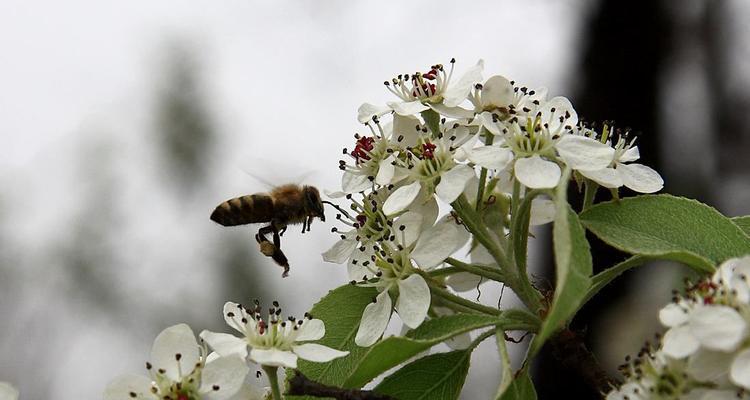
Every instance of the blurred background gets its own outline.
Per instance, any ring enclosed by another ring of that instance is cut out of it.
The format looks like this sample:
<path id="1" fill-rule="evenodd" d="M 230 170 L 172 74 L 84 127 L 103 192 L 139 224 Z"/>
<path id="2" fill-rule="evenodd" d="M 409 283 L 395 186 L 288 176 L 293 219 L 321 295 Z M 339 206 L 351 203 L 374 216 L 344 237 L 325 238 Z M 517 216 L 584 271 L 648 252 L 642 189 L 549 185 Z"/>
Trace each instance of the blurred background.
<path id="1" fill-rule="evenodd" d="M 290 278 L 281 280 L 281 269 L 258 255 L 252 228 L 225 229 L 207 219 L 219 201 L 268 189 L 260 180 L 286 184 L 300 179 L 324 189 L 337 189 L 340 179 L 337 162 L 357 131 L 356 108 L 363 102 L 381 103 L 392 99 L 381 82 L 399 73 L 415 71 L 456 58 L 459 73 L 483 57 L 486 77 L 499 73 L 530 87 L 548 86 L 552 95 L 568 95 L 580 114 L 590 121 L 614 120 L 639 132 L 642 157 L 665 176 L 666 191 L 710 203 L 727 215 L 750 215 L 750 24 L 750 3 L 743 1 L 576 1 L 378 2 L 206 1 L 52 2 L 6 0 L 0 3 L 0 260 L 0 378 L 19 387 L 23 399 L 99 399 L 107 381 L 122 373 L 142 373 L 154 336 L 168 325 L 186 321 L 198 332 L 203 329 L 225 330 L 220 312 L 224 301 L 279 300 L 290 313 L 301 315 L 328 290 L 346 281 L 345 267 L 323 263 L 319 254 L 335 242 L 329 223 L 313 225 L 311 234 L 301 235 L 292 228 L 283 239 L 292 267 Z M 587 306 L 573 326 L 586 332 L 590 346 L 610 372 L 658 329 L 655 311 L 670 299 L 670 289 L 679 287 L 684 269 L 675 265 L 649 265 L 629 274 Z M 552 358 L 539 360 L 535 376 L 541 398 L 597 398 L 585 387 L 575 387 Z M 494 393 L 499 373 L 493 343 L 487 343 L 487 351 L 476 352 L 463 399 L 484 399 Z M 539 231 L 535 272 L 538 281 L 553 280 L 547 235 Z M 613 264 L 624 256 L 594 246 L 597 271 Z M 497 302 L 498 288 L 487 288 L 481 298 L 490 305 Z"/>

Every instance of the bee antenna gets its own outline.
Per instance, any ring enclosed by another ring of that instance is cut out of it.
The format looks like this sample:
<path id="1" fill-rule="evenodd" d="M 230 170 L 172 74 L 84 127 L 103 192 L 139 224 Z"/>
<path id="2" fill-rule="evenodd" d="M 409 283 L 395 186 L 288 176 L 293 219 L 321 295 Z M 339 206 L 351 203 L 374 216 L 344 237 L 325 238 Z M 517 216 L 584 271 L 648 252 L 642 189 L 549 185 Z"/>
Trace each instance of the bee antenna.
<path id="1" fill-rule="evenodd" d="M 329 201 L 324 200 L 320 201 L 325 204 L 327 204 L 333 207 L 338 211 L 345 215 L 346 215 L 347 218 L 352 219 L 353 219 L 349 213 L 348 213 L 339 206 L 336 204 Z"/>

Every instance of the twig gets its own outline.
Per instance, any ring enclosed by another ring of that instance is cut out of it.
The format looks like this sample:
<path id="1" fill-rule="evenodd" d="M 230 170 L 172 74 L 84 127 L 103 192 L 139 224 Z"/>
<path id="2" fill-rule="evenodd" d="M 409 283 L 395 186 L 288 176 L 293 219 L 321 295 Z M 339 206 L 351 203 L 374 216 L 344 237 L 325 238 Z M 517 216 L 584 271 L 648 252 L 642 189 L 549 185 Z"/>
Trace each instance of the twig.
<path id="1" fill-rule="evenodd" d="M 289 387 L 287 395 L 304 395 L 316 397 L 323 397 L 334 398 L 338 400 L 397 400 L 389 396 L 380 394 L 369 390 L 345 389 L 326 385 L 310 380 L 297 370 L 294 376 L 289 381 Z"/>

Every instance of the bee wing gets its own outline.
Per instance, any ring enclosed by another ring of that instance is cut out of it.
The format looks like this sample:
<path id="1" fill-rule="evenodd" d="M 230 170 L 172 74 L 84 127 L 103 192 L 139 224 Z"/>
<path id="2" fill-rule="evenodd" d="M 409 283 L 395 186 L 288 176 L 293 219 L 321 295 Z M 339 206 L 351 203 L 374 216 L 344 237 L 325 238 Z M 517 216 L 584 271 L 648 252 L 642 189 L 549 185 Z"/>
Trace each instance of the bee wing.
<path id="1" fill-rule="evenodd" d="M 301 167 L 298 163 L 290 164 L 274 159 L 270 159 L 257 156 L 245 158 L 244 162 L 238 166 L 243 172 L 262 184 L 268 190 L 280 185 L 289 183 L 302 184 L 312 184 L 314 183 L 307 180 L 318 172 L 310 168 Z"/>

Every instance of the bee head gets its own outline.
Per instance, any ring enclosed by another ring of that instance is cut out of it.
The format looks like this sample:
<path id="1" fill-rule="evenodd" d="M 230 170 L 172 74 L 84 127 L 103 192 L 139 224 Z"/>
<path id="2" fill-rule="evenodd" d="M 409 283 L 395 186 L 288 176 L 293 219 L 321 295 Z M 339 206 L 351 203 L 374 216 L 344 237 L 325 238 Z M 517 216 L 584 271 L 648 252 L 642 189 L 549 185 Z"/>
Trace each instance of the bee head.
<path id="1" fill-rule="evenodd" d="M 306 208 L 311 215 L 320 218 L 321 221 L 325 221 L 325 218 L 323 204 L 320 197 L 318 189 L 312 186 L 304 186 L 303 191 L 305 198 Z"/>

